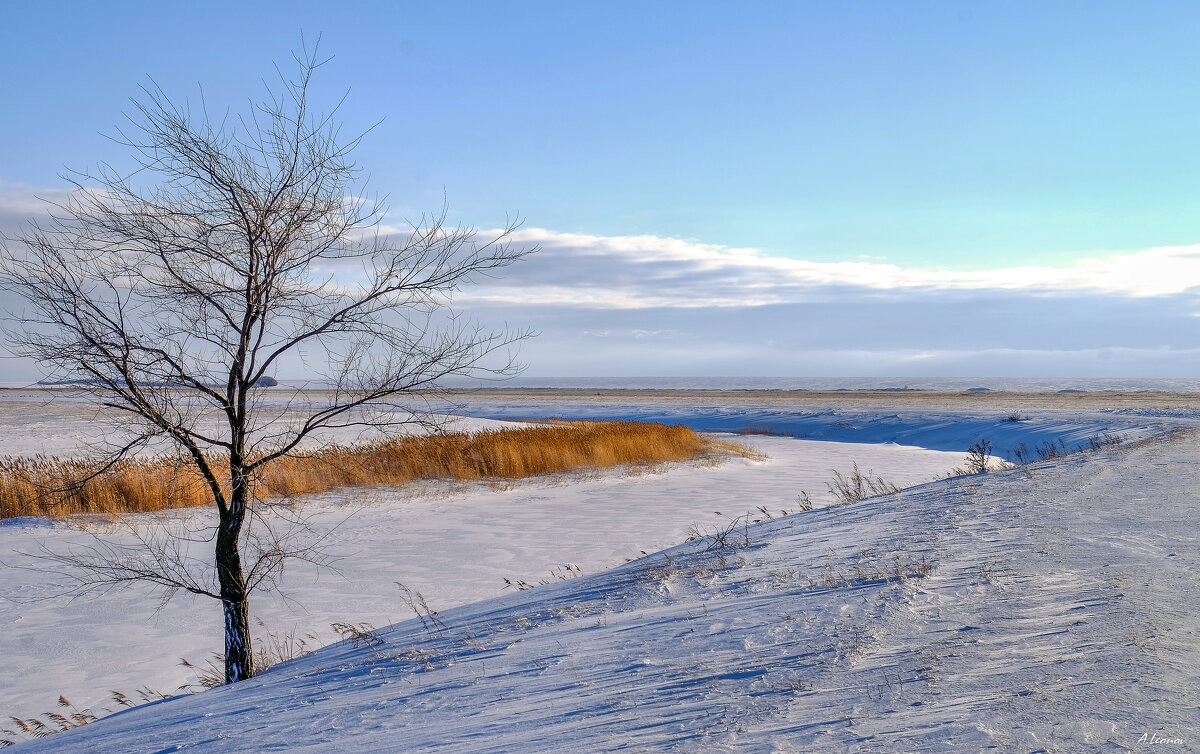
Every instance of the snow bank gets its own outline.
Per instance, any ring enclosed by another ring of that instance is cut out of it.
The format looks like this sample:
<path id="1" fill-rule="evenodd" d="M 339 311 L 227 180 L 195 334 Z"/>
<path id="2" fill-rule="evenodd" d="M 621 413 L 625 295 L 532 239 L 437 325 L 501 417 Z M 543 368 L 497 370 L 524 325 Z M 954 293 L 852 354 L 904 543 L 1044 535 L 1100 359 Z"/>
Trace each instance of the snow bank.
<path id="1" fill-rule="evenodd" d="M 991 443 L 996 455 L 1016 462 L 1015 450 L 1023 444 L 1033 451 L 1044 443 L 1061 444 L 1071 451 L 1087 447 L 1092 438 L 1114 437 L 1128 442 L 1159 434 L 1183 420 L 1194 418 L 1195 411 L 1158 409 L 1081 412 L 1050 410 L 1007 412 L 990 411 L 909 409 L 878 409 L 736 405 L 709 406 L 540 403 L 528 401 L 515 401 L 507 403 L 465 403 L 462 410 L 472 415 L 494 419 L 523 419 L 555 416 L 567 419 L 622 419 L 684 425 L 706 432 L 766 432 L 806 439 L 858 443 L 894 443 L 946 451 L 962 451 L 984 438 Z"/>

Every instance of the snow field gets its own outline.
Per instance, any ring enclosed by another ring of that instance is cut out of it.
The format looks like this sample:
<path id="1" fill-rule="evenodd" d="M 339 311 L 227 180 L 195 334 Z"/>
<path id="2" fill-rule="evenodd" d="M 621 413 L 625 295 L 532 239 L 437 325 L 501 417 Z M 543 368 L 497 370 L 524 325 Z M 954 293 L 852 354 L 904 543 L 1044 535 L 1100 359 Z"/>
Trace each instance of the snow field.
<path id="1" fill-rule="evenodd" d="M 608 571 L 443 611 L 434 619 L 412 619 L 359 641 L 338 644 L 234 686 L 141 708 L 29 745 L 29 751 L 229 751 L 601 751 L 617 749 L 699 751 L 1130 751 L 1153 735 L 1178 751 L 1198 748 L 1200 590 L 1195 489 L 1200 489 L 1200 447 L 1193 433 L 1084 454 L 983 476 L 949 480 L 844 507 L 822 509 L 679 545 Z"/>
<path id="2" fill-rule="evenodd" d="M 962 464 L 964 455 L 902 446 L 813 442 L 774 437 L 745 438 L 770 456 L 760 463 L 734 457 L 718 465 L 680 464 L 630 477 L 624 473 L 572 473 L 505 486 L 429 484 L 411 488 L 353 488 L 307 498 L 301 503 L 314 531 L 324 534 L 323 550 L 336 559 L 333 571 L 319 571 L 301 562 L 287 568 L 280 593 L 252 597 L 252 617 L 263 620 L 257 638 L 261 643 L 267 632 L 307 637 L 318 646 L 336 640 L 331 623 L 386 625 L 413 615 L 397 581 L 439 610 L 511 592 L 505 581 L 535 583 L 577 573 L 595 573 L 685 540 L 693 524 L 708 532 L 763 504 L 775 515 L 796 509 L 796 496 L 805 489 L 819 506 L 828 498 L 825 486 L 835 469 L 846 473 L 854 462 L 902 486 L 927 482 Z M 46 566 L 30 557 L 43 546 L 55 551 L 88 545 L 92 532 L 116 541 L 132 542 L 133 533 L 100 520 L 78 519 L 71 524 L 26 519 L 0 526 L 0 562 L 9 567 L 0 594 L 0 652 L 6 659 L 0 671 L 0 714 L 30 717 L 53 710 L 60 693 L 79 707 L 118 709 L 109 696 L 113 689 L 130 695 L 143 686 L 169 694 L 195 680 L 195 673 L 179 665 L 181 657 L 201 666 L 221 645 L 219 605 L 209 598 L 180 594 L 159 611 L 155 593 L 144 584 L 122 592 L 88 595 L 71 601 L 55 596 L 70 584 L 64 576 L 28 569 Z M 200 533 L 189 552 L 201 560 L 212 556 L 203 531 L 211 519 L 206 508 L 167 514 L 128 518 L 143 535 L 164 520 L 172 531 Z"/>

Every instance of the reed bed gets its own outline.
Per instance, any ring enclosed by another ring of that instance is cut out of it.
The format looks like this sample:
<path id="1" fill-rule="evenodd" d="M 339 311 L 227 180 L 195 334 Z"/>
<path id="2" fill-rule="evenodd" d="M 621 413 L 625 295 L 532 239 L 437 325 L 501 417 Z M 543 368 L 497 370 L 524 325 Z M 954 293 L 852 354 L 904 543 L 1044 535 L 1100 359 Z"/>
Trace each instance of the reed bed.
<path id="1" fill-rule="evenodd" d="M 741 448 L 708 440 L 687 427 L 635 422 L 612 421 L 541 425 L 465 434 L 449 434 L 399 437 L 367 444 L 328 447 L 309 453 L 280 458 L 263 467 L 255 480 L 255 494 L 262 498 L 318 493 L 352 485 L 402 485 L 419 479 L 482 480 L 516 479 L 581 468 L 601 468 L 631 464 L 651 464 L 688 459 L 711 453 L 740 453 Z M 155 511 L 212 504 L 212 496 L 196 469 L 181 458 L 126 459 L 105 470 L 95 461 L 40 456 L 31 458 L 0 458 L 0 518 L 27 516 L 63 516 L 81 513 L 118 513 Z"/>

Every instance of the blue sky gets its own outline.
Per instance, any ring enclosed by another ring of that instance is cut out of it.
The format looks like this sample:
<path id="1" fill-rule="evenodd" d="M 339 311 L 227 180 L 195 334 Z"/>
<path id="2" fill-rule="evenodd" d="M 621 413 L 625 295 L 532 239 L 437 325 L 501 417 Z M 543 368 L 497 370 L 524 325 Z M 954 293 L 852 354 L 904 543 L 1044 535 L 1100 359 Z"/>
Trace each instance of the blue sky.
<path id="1" fill-rule="evenodd" d="M 175 98 L 195 97 L 201 83 L 210 109 L 240 108 L 304 35 L 334 57 L 318 82 L 317 98 L 327 104 L 351 90 L 341 114 L 349 132 L 380 122 L 357 153 L 375 190 L 389 194 L 396 218 L 439 206 L 445 191 L 455 220 L 488 228 L 519 212 L 545 250 L 486 300 L 463 300 L 477 311 L 543 330 L 525 351 L 531 374 L 1072 374 L 1080 376 L 1188 376 L 1199 369 L 1195 255 L 1200 231 L 1200 6 L 1188 3 L 586 3 L 214 3 L 0 5 L 0 74 L 6 102 L 0 132 L 0 215 L 14 223 L 30 194 L 63 188 L 59 173 L 103 160 L 122 166 L 123 150 L 105 139 L 149 75 Z M 673 250 L 654 273 L 616 282 L 597 258 L 642 261 Z M 630 237 L 640 238 L 639 255 L 624 256 Z M 579 346 L 602 334 L 605 348 Z"/>

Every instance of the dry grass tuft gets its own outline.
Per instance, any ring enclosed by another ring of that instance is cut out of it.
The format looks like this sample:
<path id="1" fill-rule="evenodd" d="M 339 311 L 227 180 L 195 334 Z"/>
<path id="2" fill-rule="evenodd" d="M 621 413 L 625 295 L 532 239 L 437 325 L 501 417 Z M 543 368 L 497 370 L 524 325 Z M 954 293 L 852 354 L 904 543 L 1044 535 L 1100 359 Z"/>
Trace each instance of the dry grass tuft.
<path id="1" fill-rule="evenodd" d="M 737 434 L 744 435 L 757 435 L 772 436 L 777 434 L 774 429 L 768 426 L 751 426 L 749 427 L 745 427 L 737 431 Z"/>
<path id="2" fill-rule="evenodd" d="M 264 467 L 255 482 L 257 495 L 264 498 L 318 493 L 353 485 L 400 485 L 420 479 L 495 480 L 523 478 L 579 468 L 601 468 L 630 464 L 641 465 L 683 460 L 710 454 L 753 456 L 754 452 L 738 444 L 705 439 L 687 427 L 635 422 L 609 421 L 568 423 L 459 434 L 408 436 L 362 445 L 330 447 L 307 454 L 282 458 Z M 109 514 L 152 511 L 209 505 L 212 497 L 198 473 L 182 459 L 129 459 L 103 471 L 97 462 L 40 456 L 32 458 L 0 458 L 0 519 L 21 516 L 64 516 L 79 513 Z"/>
<path id="3" fill-rule="evenodd" d="M 855 503 L 867 498 L 882 495 L 892 494 L 902 491 L 899 487 L 875 475 L 869 469 L 864 475 L 854 461 L 850 475 L 843 475 L 840 471 L 833 470 L 834 480 L 827 485 L 828 490 L 835 498 L 834 505 L 843 505 Z"/>
<path id="4" fill-rule="evenodd" d="M 0 518 L 23 516 L 62 516 L 80 513 L 114 513 L 154 511 L 210 504 L 212 499 L 199 474 L 179 459 L 135 459 L 121 462 L 104 471 L 100 463 L 84 459 L 63 459 L 38 455 L 32 458 L 16 457 L 0 458 Z"/>
<path id="5" fill-rule="evenodd" d="M 760 450 L 735 441 L 721 440 L 709 437 L 705 438 L 706 444 L 706 452 L 716 455 L 729 455 L 738 456 L 753 461 L 765 461 L 769 456 Z"/>

